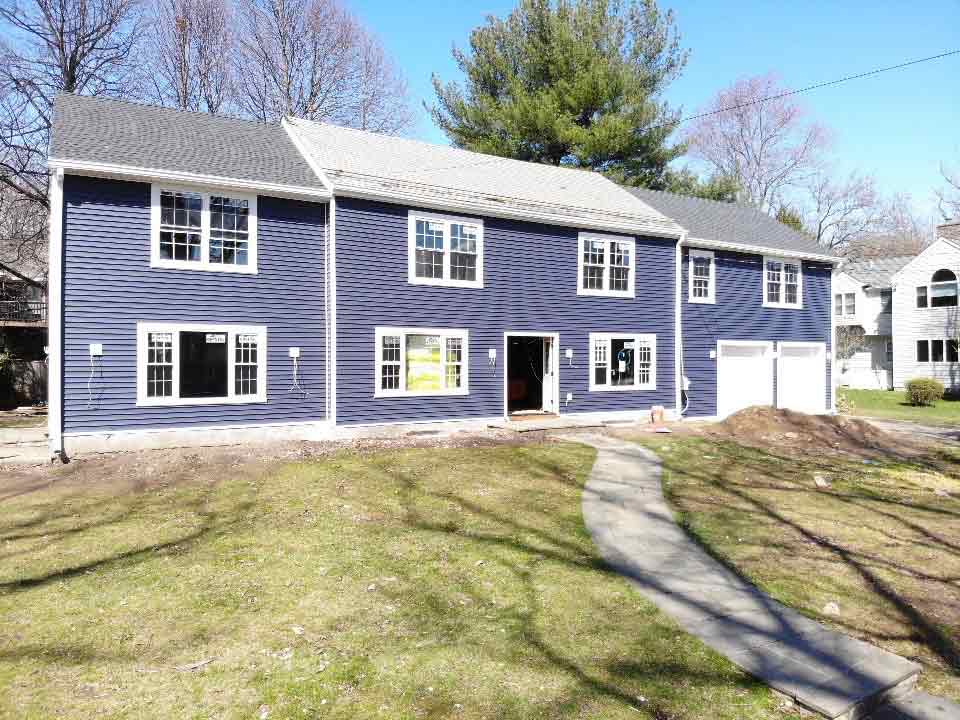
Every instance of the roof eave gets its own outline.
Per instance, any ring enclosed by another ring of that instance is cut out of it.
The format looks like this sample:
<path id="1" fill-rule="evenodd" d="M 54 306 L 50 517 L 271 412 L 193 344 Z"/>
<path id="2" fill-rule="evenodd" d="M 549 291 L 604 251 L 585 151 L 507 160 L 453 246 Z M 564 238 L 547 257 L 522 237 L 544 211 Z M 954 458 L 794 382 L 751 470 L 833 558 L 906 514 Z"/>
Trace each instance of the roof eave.
<path id="1" fill-rule="evenodd" d="M 730 250 L 753 254 L 795 258 L 838 264 L 842 262 L 842 258 L 834 256 L 780 248 L 751 245 L 726 241 L 720 241 L 697 237 L 688 237 L 684 244 L 701 246 L 716 249 Z"/>
<path id="2" fill-rule="evenodd" d="M 134 166 L 52 157 L 47 162 L 49 169 L 58 169 L 74 174 L 130 180 L 175 182 L 188 185 L 207 186 L 263 193 L 271 196 L 290 197 L 314 200 L 328 200 L 332 194 L 325 188 L 300 186 L 243 179 L 240 178 Z"/>

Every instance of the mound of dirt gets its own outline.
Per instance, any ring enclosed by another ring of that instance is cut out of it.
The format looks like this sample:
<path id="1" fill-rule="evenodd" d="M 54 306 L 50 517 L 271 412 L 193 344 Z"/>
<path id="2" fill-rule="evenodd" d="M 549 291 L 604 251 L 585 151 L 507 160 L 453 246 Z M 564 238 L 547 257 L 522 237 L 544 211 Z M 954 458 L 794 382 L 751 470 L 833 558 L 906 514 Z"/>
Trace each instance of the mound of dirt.
<path id="1" fill-rule="evenodd" d="M 810 415 L 789 410 L 766 407 L 750 407 L 734 414 L 710 427 L 708 434 L 729 437 L 750 446 L 809 452 L 837 452 L 862 456 L 896 453 L 903 453 L 909 449 L 904 447 L 903 439 L 892 435 L 863 420 L 839 415 Z"/>

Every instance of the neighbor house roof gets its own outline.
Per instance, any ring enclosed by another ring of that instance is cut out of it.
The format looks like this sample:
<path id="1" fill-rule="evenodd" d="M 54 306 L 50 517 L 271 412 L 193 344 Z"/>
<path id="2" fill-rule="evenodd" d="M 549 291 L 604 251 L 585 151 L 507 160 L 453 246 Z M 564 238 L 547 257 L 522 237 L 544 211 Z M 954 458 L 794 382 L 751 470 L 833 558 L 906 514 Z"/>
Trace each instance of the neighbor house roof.
<path id="1" fill-rule="evenodd" d="M 327 195 L 327 190 L 281 125 L 176 110 L 111 99 L 62 94 L 55 99 L 49 165 L 76 170 L 99 171 L 148 177 L 155 175 L 168 179 L 199 180 L 208 182 L 227 181 L 231 187 L 244 184 L 265 189 L 292 189 L 307 194 Z"/>
<path id="2" fill-rule="evenodd" d="M 896 273 L 912 260 L 916 256 L 897 256 L 895 257 L 879 257 L 846 262 L 842 266 L 842 271 L 865 285 L 877 288 L 892 288 L 892 278 Z"/>
<path id="3" fill-rule="evenodd" d="M 734 249 L 755 249 L 759 252 L 772 251 L 776 253 L 838 261 L 812 238 L 785 225 L 753 206 L 737 203 L 729 203 L 640 188 L 628 188 L 629 192 L 647 204 L 673 219 L 688 231 L 687 243 Z"/>
<path id="4" fill-rule="evenodd" d="M 322 173 L 332 186 L 334 194 L 379 199 L 426 207 L 456 210 L 474 214 L 513 217 L 569 226 L 672 237 L 682 234 L 680 225 L 598 173 L 486 155 L 460 149 L 292 118 L 286 125 L 318 173 Z"/>

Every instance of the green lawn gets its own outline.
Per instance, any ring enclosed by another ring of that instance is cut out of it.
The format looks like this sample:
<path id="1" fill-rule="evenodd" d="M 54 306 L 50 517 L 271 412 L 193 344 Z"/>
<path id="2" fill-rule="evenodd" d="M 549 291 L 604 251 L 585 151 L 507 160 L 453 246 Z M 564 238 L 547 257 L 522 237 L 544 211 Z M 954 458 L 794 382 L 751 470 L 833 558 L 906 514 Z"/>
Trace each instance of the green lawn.
<path id="1" fill-rule="evenodd" d="M 11 718 L 555 718 L 748 719 L 786 717 L 773 694 L 663 617 L 621 578 L 606 571 L 583 525 L 579 498 L 595 454 L 583 445 L 559 444 L 461 449 L 412 449 L 360 454 L 348 452 L 273 465 L 238 459 L 209 462 L 210 452 L 150 454 L 76 462 L 15 487 L 0 485 L 0 716 Z"/>
<path id="2" fill-rule="evenodd" d="M 909 404 L 904 391 L 865 390 L 845 388 L 839 388 L 839 396 L 849 398 L 855 404 L 850 414 L 881 419 L 913 421 L 922 424 L 948 426 L 960 425 L 960 399 L 943 399 L 932 407 L 917 407 Z"/>
<path id="3" fill-rule="evenodd" d="M 775 442 L 766 450 L 718 438 L 646 438 L 634 438 L 653 449 L 664 460 L 664 491 L 680 522 L 713 554 L 779 600 L 841 631 L 921 662 L 924 668 L 920 685 L 931 692 L 960 701 L 960 502 L 960 460 L 947 456 L 922 456 L 906 459 L 873 455 L 873 459 L 833 456 L 813 448 L 788 455 Z M 818 488 L 813 477 L 820 474 L 830 487 Z M 830 602 L 839 605 L 838 615 L 825 610 Z"/>

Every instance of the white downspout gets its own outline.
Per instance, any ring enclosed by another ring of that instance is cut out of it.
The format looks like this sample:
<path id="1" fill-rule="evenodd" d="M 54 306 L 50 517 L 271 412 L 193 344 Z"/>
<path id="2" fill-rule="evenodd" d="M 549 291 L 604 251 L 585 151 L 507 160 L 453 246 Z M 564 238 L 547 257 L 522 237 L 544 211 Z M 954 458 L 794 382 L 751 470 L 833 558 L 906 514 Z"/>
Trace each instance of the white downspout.
<path id="1" fill-rule="evenodd" d="M 675 394 L 676 416 L 679 420 L 684 410 L 682 399 L 683 385 L 683 342 L 682 319 L 682 248 L 688 234 L 684 232 L 678 239 L 675 250 Z"/>
<path id="2" fill-rule="evenodd" d="M 47 352 L 48 444 L 51 457 L 65 459 L 63 439 L 63 287 L 63 192 L 64 174 L 62 169 L 55 169 L 50 176 L 49 201 L 50 212 L 49 225 L 48 294 L 48 335 Z"/>

